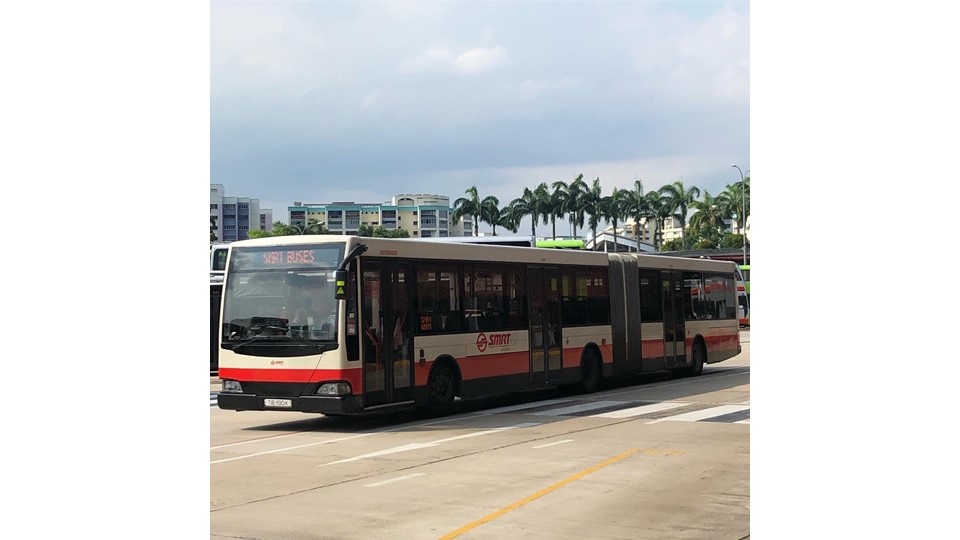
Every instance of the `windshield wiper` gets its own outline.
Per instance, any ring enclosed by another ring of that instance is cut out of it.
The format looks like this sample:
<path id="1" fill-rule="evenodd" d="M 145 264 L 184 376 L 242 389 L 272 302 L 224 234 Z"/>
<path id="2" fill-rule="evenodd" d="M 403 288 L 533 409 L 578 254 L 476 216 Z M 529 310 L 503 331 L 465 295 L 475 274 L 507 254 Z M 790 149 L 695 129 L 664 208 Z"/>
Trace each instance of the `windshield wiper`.
<path id="1" fill-rule="evenodd" d="M 290 346 L 303 346 L 313 348 L 321 352 L 336 349 L 338 345 L 334 342 L 327 342 L 319 343 L 311 339 L 299 336 L 291 336 L 283 335 L 279 336 L 273 335 L 266 335 L 268 336 L 259 335 L 237 344 L 231 345 L 232 350 L 237 350 L 257 342 L 275 344 L 280 344 Z"/>

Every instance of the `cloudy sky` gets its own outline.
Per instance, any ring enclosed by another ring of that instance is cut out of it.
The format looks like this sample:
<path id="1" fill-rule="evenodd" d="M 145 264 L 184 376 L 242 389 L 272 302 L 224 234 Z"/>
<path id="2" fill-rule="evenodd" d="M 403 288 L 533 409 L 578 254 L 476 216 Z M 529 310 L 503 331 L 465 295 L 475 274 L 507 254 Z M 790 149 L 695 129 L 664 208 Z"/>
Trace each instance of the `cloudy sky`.
<path id="1" fill-rule="evenodd" d="M 599 176 L 605 195 L 615 187 L 630 188 L 639 177 L 648 191 L 679 179 L 715 194 L 740 178 L 731 163 L 750 169 L 749 139 L 750 109 L 749 3 L 744 1 L 522 2 L 214 2 L 210 11 L 211 182 L 224 184 L 228 195 L 255 197 L 284 222 L 292 202 L 384 202 L 397 193 L 433 193 L 456 199 L 475 184 L 481 196 L 496 195 L 503 206 L 540 182 L 569 181 L 581 173 L 589 181 Z M 570 232 L 566 223 L 557 233 Z"/>

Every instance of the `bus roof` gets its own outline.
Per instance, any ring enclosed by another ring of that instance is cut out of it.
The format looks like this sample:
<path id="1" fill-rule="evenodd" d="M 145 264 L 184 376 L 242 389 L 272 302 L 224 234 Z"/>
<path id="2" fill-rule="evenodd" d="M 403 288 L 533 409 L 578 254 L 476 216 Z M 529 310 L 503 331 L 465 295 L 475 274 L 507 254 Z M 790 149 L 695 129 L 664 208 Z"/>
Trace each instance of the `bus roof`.
<path id="1" fill-rule="evenodd" d="M 574 264 L 607 266 L 614 257 L 638 259 L 642 267 L 669 269 L 708 270 L 723 272 L 734 272 L 736 264 L 730 261 L 706 259 L 695 259 L 638 253 L 608 253 L 585 250 L 528 248 L 488 244 L 467 243 L 448 241 L 439 250 L 436 242 L 425 239 L 390 239 L 370 237 L 335 235 L 295 235 L 243 240 L 231 243 L 231 248 L 275 246 L 279 247 L 310 244 L 346 244 L 347 252 L 356 244 L 364 244 L 369 248 L 364 256 L 376 256 L 403 259 L 463 260 L 483 262 L 513 262 L 535 264 Z"/>

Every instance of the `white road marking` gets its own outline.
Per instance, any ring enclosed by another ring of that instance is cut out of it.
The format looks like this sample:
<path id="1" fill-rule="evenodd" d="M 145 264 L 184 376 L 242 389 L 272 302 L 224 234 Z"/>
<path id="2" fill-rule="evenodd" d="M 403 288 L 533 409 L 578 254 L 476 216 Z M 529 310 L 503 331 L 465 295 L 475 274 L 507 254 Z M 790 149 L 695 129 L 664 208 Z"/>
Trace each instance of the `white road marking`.
<path id="1" fill-rule="evenodd" d="M 483 412 L 486 414 L 492 414 L 505 412 L 509 412 L 544 406 L 562 403 L 566 403 L 572 401 L 571 399 L 554 399 L 552 400 L 547 400 L 521 404 L 512 406 L 507 406 L 488 410 Z"/>
<path id="2" fill-rule="evenodd" d="M 357 456 L 337 461 L 319 465 L 320 467 L 365 459 L 415 450 L 433 447 L 445 442 L 464 439 L 489 434 L 502 432 L 507 430 L 535 426 L 541 424 L 537 423 L 522 423 L 516 425 L 465 434 L 448 438 L 422 443 L 412 443 Z"/>
<path id="3" fill-rule="evenodd" d="M 295 446 L 278 449 L 241 456 L 219 460 L 211 461 L 211 465 L 221 463 L 254 457 L 264 455 L 282 452 L 302 448 L 326 444 L 363 437 L 375 434 L 376 433 L 366 433 L 341 438 Z"/>
<path id="4" fill-rule="evenodd" d="M 535 413 L 533 414 L 540 416 L 558 416 L 576 413 L 599 408 L 618 405 L 625 403 L 621 401 L 595 401 L 572 406 Z"/>
<path id="5" fill-rule="evenodd" d="M 668 421 L 696 421 L 751 409 L 749 406 L 741 405 L 723 405 L 706 409 L 663 418 L 649 422 L 650 424 Z"/>
<path id="6" fill-rule="evenodd" d="M 413 474 L 407 475 L 375 483 L 364 485 L 364 487 L 377 487 L 394 482 L 425 475 L 425 473 L 415 473 Z"/>
<path id="7" fill-rule="evenodd" d="M 746 420 L 743 420 L 735 422 L 733 423 L 740 424 L 750 424 L 750 420 L 748 419 L 744 419 Z"/>
<path id="8" fill-rule="evenodd" d="M 277 440 L 277 439 L 301 434 L 303 434 L 299 432 L 288 433 L 279 435 L 262 438 L 236 442 L 210 447 L 211 451 L 223 448 L 245 444 Z"/>
<path id="9" fill-rule="evenodd" d="M 630 408 L 594 415 L 594 417 L 603 418 L 626 418 L 672 409 L 688 405 L 688 403 L 667 402 L 663 402 Z"/>
<path id="10" fill-rule="evenodd" d="M 563 440 L 532 447 L 532 448 L 537 449 L 545 448 L 548 447 L 565 443 L 572 442 L 572 438 L 567 440 Z"/>

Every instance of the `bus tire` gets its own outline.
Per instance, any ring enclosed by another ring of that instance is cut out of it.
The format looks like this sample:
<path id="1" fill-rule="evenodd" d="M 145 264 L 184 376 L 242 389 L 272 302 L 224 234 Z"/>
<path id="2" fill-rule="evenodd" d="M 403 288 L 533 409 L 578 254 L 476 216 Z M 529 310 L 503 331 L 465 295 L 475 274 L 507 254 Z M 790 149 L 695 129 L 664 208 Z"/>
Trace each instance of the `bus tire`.
<path id="1" fill-rule="evenodd" d="M 706 363 L 706 351 L 705 347 L 701 341 L 696 341 L 692 351 L 692 364 L 687 370 L 687 374 L 690 376 L 698 376 L 702 373 L 704 364 Z"/>
<path id="2" fill-rule="evenodd" d="M 430 375 L 427 386 L 427 399 L 426 412 L 432 416 L 440 416 L 448 414 L 452 411 L 455 400 L 456 388 L 456 381 L 452 371 L 448 366 L 442 364 L 434 367 Z"/>
<path id="3" fill-rule="evenodd" d="M 602 381 L 602 363 L 596 353 L 592 351 L 588 351 L 583 358 L 581 366 L 581 380 L 578 386 L 581 393 L 593 393 L 600 389 Z"/>

